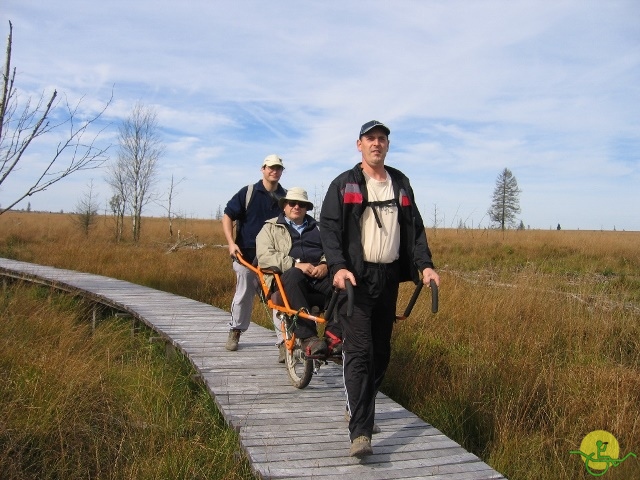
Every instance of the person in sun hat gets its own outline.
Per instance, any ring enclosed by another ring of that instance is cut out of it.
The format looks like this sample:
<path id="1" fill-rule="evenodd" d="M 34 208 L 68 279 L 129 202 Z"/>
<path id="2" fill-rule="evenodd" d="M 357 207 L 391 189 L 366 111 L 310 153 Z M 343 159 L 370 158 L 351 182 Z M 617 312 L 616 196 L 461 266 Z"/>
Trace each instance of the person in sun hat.
<path id="1" fill-rule="evenodd" d="M 280 212 L 279 199 L 285 196 L 286 190 L 279 184 L 284 168 L 282 159 L 277 154 L 272 154 L 265 157 L 261 165 L 262 179 L 254 184 L 242 187 L 228 202 L 224 210 L 222 221 L 223 231 L 228 244 L 229 253 L 233 259 L 237 253 L 241 254 L 246 261 L 253 263 L 255 259 L 255 240 L 258 233 L 267 219 L 277 216 Z M 230 329 L 225 348 L 230 351 L 237 350 L 241 333 L 247 330 L 250 324 L 253 307 L 253 303 L 257 293 L 258 281 L 255 273 L 234 260 L 232 264 L 236 277 L 236 288 L 231 307 L 231 319 L 229 325 Z"/>
<path id="2" fill-rule="evenodd" d="M 314 294 L 319 294 L 327 302 L 332 293 L 332 286 L 324 256 L 317 221 L 307 213 L 313 209 L 313 205 L 308 199 L 307 191 L 299 187 L 291 187 L 285 196 L 278 201 L 282 211 L 277 217 L 267 221 L 259 232 L 256 242 L 258 265 L 263 268 L 276 268 L 283 272 L 281 278 L 291 308 L 311 310 L 310 297 Z M 316 356 L 326 355 L 341 347 L 341 332 L 338 324 L 329 319 L 326 326 L 323 340 L 317 336 L 316 324 L 312 321 L 299 318 L 294 333 L 302 342 L 302 347 L 307 355 Z M 282 348 L 279 361 L 284 361 Z"/>
<path id="3" fill-rule="evenodd" d="M 384 164 L 389 148 L 390 129 L 378 120 L 372 120 L 362 125 L 356 145 L 361 155 L 360 162 L 334 179 L 326 193 L 320 214 L 320 234 L 333 285 L 343 290 L 348 279 L 354 286 L 354 312 L 349 318 L 346 314 L 345 294 L 338 301 L 339 321 L 343 330 L 343 374 L 347 396 L 347 409 L 346 416 L 349 420 L 350 455 L 360 458 L 372 454 L 371 437 L 375 429 L 375 398 L 389 363 L 391 349 L 390 342 L 396 311 L 399 283 L 410 280 L 416 283 L 423 281 L 427 286 L 432 278 L 439 286 L 439 277 L 434 269 L 422 219 L 416 205 L 409 179 L 400 171 Z"/>

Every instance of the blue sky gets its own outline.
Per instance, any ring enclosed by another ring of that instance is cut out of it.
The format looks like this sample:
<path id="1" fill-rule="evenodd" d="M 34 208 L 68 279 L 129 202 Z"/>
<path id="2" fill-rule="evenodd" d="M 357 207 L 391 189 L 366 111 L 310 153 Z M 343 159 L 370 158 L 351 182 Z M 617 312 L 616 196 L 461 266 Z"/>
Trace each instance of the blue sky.
<path id="1" fill-rule="evenodd" d="M 640 3 L 636 0 L 426 1 L 257 1 L 229 0 L 174 2 L 164 1 L 4 0 L 0 9 L 0 33 L 6 41 L 9 19 L 14 24 L 13 55 L 21 97 L 36 99 L 55 88 L 74 102 L 84 95 L 83 114 L 95 113 L 114 93 L 113 102 L 103 117 L 110 125 L 100 138 L 104 144 L 116 143 L 117 127 L 138 101 L 156 109 L 166 150 L 162 159 L 158 192 L 167 192 L 170 178 L 184 179 L 178 187 L 173 207 L 187 217 L 211 218 L 241 186 L 258 180 L 264 156 L 275 152 L 285 159 L 284 187 L 303 186 L 317 202 L 333 177 L 360 161 L 355 145 L 360 124 L 372 119 L 383 121 L 391 130 L 388 164 L 401 169 L 410 177 L 427 226 L 489 226 L 487 211 L 498 174 L 506 167 L 513 172 L 522 191 L 520 219 L 531 228 L 595 229 L 640 230 Z M 103 205 L 111 198 L 101 170 L 76 175 L 29 199 L 33 210 L 73 211 L 91 179 Z M 34 144 L 22 169 L 0 189 L 0 205 L 25 188 L 58 140 L 53 135 Z M 163 207 L 151 204 L 145 214 L 163 215 Z"/>

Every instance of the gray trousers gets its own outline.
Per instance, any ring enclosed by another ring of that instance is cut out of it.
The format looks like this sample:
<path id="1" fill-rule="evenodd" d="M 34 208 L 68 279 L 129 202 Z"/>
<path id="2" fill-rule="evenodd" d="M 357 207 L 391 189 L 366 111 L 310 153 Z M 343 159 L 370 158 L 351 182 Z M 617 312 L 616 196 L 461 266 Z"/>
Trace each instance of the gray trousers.
<path id="1" fill-rule="evenodd" d="M 236 261 L 232 261 L 233 269 L 236 274 L 236 288 L 233 300 L 231 306 L 231 320 L 229 324 L 230 329 L 238 329 L 244 332 L 249 328 L 253 307 L 253 303 L 257 293 L 258 286 L 258 279 L 256 274 Z"/>

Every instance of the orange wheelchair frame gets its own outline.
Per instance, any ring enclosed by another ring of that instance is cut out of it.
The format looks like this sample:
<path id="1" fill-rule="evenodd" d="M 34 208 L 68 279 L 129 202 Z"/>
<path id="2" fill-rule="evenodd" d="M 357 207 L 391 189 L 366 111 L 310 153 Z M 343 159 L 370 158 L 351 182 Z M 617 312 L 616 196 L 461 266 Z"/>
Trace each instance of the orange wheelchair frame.
<path id="1" fill-rule="evenodd" d="M 268 308 L 275 312 L 280 322 L 280 327 L 285 349 L 285 362 L 290 380 L 296 388 L 305 388 L 309 383 L 313 374 L 318 372 L 321 365 L 331 361 L 341 363 L 342 359 L 341 355 L 332 355 L 320 357 L 309 357 L 303 352 L 300 341 L 293 332 L 297 319 L 302 318 L 321 324 L 326 323 L 326 319 L 331 317 L 334 311 L 340 291 L 336 288 L 333 293 L 323 316 L 314 315 L 304 309 L 294 309 L 290 305 L 281 280 L 281 273 L 278 269 L 257 267 L 246 261 L 238 252 L 233 259 L 254 272 L 258 277 L 263 299 Z M 416 287 L 406 308 L 402 315 L 396 315 L 396 319 L 401 320 L 409 316 L 422 289 L 424 283 L 420 282 Z M 353 286 L 348 280 L 346 284 L 347 298 L 347 317 L 353 313 Z M 432 279 L 430 283 L 433 313 L 438 312 L 438 288 Z M 272 291 L 265 279 L 266 275 L 272 275 L 276 288 Z M 275 292 L 279 293 L 282 304 L 275 302 L 271 295 Z"/>

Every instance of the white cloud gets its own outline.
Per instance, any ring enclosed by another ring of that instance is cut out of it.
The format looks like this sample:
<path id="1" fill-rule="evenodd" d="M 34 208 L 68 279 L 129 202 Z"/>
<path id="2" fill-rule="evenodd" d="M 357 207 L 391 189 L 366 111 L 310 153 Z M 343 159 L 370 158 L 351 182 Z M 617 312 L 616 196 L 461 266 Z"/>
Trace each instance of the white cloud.
<path id="1" fill-rule="evenodd" d="M 165 1 L 111 2 L 7 0 L 0 15 L 0 32 L 7 32 L 7 19 L 14 24 L 13 64 L 18 68 L 18 85 L 33 96 L 54 87 L 74 101 L 84 96 L 83 108 L 95 113 L 114 91 L 114 99 L 104 118 L 114 124 L 107 140 L 114 141 L 118 122 L 128 115 L 136 101 L 155 107 L 167 144 L 163 177 L 187 177 L 178 200 L 185 210 L 206 217 L 243 185 L 259 178 L 259 164 L 267 153 L 278 152 L 288 165 L 282 183 L 305 186 L 312 192 L 358 161 L 355 141 L 359 125 L 373 117 L 392 127 L 390 163 L 404 169 L 418 187 L 419 205 L 436 206 L 450 219 L 461 218 L 481 222 L 488 206 L 496 177 L 503 167 L 511 168 L 522 187 L 522 219 L 533 228 L 571 222 L 581 229 L 619 228 L 640 230 L 640 219 L 626 214 L 619 206 L 640 204 L 636 186 L 639 175 L 640 118 L 637 107 L 640 99 L 640 34 L 637 28 L 640 6 L 636 1 L 522 1 L 444 2 L 383 1 L 323 2 L 193 1 L 180 3 Z M 67 187 L 42 193 L 31 200 L 69 210 L 82 194 Z M 15 189 L 0 190 L 0 204 Z"/>

